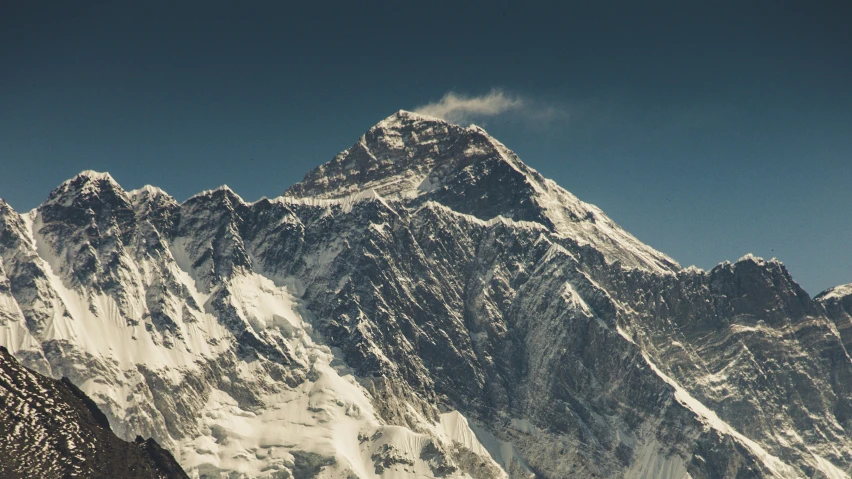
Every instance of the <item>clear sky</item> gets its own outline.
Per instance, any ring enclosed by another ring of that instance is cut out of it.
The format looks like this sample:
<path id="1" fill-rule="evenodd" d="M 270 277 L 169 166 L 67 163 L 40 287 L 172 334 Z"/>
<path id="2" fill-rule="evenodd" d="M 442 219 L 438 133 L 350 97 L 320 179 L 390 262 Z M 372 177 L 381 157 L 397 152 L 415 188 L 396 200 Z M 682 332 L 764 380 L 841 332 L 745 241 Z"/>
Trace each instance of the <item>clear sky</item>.
<path id="1" fill-rule="evenodd" d="M 164 188 L 178 199 L 226 183 L 247 200 L 279 195 L 308 171 L 354 143 L 365 130 L 398 109 L 443 108 L 458 121 L 479 123 L 531 165 L 586 201 L 594 203 L 634 235 L 684 264 L 706 268 L 748 253 L 781 259 L 809 294 L 852 280 L 852 5 L 849 1 L 749 1 L 741 2 L 564 2 L 558 3 L 345 2 L 133 2 L 0 2 L 0 195 L 22 212 L 40 204 L 57 184 L 86 168 L 110 172 L 127 190 L 149 183 Z"/>

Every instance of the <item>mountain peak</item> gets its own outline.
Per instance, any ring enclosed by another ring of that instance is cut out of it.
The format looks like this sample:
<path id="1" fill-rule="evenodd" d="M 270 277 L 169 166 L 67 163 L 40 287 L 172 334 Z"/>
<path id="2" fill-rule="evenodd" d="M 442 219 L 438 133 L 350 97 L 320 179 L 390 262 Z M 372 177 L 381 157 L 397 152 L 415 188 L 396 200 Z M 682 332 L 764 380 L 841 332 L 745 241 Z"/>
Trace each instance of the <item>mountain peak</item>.
<path id="1" fill-rule="evenodd" d="M 132 190 L 126 193 L 132 198 L 147 197 L 157 197 L 162 196 L 171 197 L 169 194 L 160 188 L 149 184 L 147 184 L 139 188 Z"/>
<path id="2" fill-rule="evenodd" d="M 736 263 L 752 262 L 755 263 L 759 264 L 765 262 L 765 260 L 761 257 L 756 256 L 752 253 L 747 253 L 736 261 Z"/>
<path id="3" fill-rule="evenodd" d="M 436 118 L 400 110 L 371 127 L 353 146 L 337 155 L 333 160 L 316 168 L 307 174 L 303 181 L 290 188 L 284 195 L 291 197 L 310 197 L 330 199 L 344 198 L 374 188 L 381 196 L 417 196 L 419 186 L 437 166 L 442 166 L 445 170 L 453 160 L 464 156 L 458 145 L 471 142 L 470 134 L 465 129 Z"/>
<path id="4" fill-rule="evenodd" d="M 94 199 L 110 202 L 118 201 L 129 205 L 129 199 L 126 193 L 116 180 L 109 173 L 90 170 L 84 170 L 72 178 L 64 182 L 51 192 L 46 203 L 41 206 L 60 204 L 64 206 L 70 206 L 76 202 L 82 201 L 86 203 Z"/>
<path id="5" fill-rule="evenodd" d="M 56 190 L 68 190 L 76 188 L 87 189 L 91 190 L 96 189 L 106 188 L 118 190 L 123 190 L 117 181 L 107 172 L 100 172 L 92 170 L 84 170 L 73 177 L 63 182 Z"/>
<path id="6" fill-rule="evenodd" d="M 426 122 L 449 123 L 439 118 L 405 110 L 398 110 L 398 111 L 389 116 L 378 123 L 371 129 L 382 128 L 393 128 L 416 122 Z"/>
<path id="7" fill-rule="evenodd" d="M 223 184 L 216 188 L 202 191 L 193 195 L 185 201 L 190 202 L 199 198 L 208 197 L 213 197 L 221 199 L 226 199 L 232 202 L 242 204 L 246 204 L 245 200 L 240 195 L 234 191 L 227 185 Z"/>
<path id="8" fill-rule="evenodd" d="M 832 299 L 841 299 L 852 295 L 852 283 L 846 284 L 832 287 L 818 294 L 815 298 L 824 301 Z"/>
<path id="9" fill-rule="evenodd" d="M 310 171 L 302 181 L 285 192 L 285 196 L 298 198 L 309 197 L 328 199 L 342 199 L 373 188 L 380 196 L 408 198 L 420 196 L 436 186 L 441 177 L 458 171 L 474 163 L 489 159 L 512 163 L 515 170 L 521 164 L 527 173 L 538 174 L 523 165 L 517 157 L 478 126 L 462 127 L 432 116 L 404 110 L 400 110 L 372 126 L 353 146 L 337 155 L 333 160 Z"/>
<path id="10" fill-rule="evenodd" d="M 373 189 L 377 195 L 390 200 L 423 202 L 435 201 L 457 212 L 485 220 L 501 217 L 511 220 L 536 222 L 553 231 L 584 244 L 593 244 L 614 260 L 621 260 L 623 265 L 661 271 L 671 271 L 680 267 L 672 259 L 641 243 L 619 227 L 597 208 L 581 201 L 528 166 L 513 152 L 478 126 L 461 127 L 436 118 L 400 110 L 368 130 L 353 146 L 337 155 L 333 160 L 316 168 L 284 193 L 285 197 L 300 199 L 343 200 Z"/>
<path id="11" fill-rule="evenodd" d="M 84 178 L 89 179 L 95 181 L 107 181 L 118 184 L 113 177 L 107 172 L 100 172 L 92 170 L 84 170 L 75 176 L 71 181 L 75 180 L 79 178 Z"/>

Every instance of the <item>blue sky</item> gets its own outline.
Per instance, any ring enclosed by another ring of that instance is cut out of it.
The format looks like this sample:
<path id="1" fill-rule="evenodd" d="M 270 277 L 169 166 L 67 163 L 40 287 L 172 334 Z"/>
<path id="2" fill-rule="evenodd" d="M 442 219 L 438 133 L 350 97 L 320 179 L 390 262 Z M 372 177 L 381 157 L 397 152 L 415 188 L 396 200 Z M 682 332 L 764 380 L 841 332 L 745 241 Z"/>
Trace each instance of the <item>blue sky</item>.
<path id="1" fill-rule="evenodd" d="M 21 211 L 37 206 L 58 183 L 84 169 L 108 171 L 128 190 L 150 182 L 182 200 L 199 191 L 226 183 L 248 200 L 277 195 L 356 140 L 366 129 L 395 111 L 455 101 L 459 108 L 438 110 L 458 121 L 477 123 L 518 153 L 523 160 L 587 202 L 596 204 L 637 237 L 681 262 L 706 268 L 749 253 L 781 259 L 809 293 L 852 280 L 852 34 L 852 9 L 847 2 L 754 1 L 746 2 L 648 2 L 569 2 L 559 7 L 550 4 L 419 2 L 293 5 L 288 2 L 178 2 L 170 3 L 90 2 L 2 2 L 0 10 L 0 195 Z"/>

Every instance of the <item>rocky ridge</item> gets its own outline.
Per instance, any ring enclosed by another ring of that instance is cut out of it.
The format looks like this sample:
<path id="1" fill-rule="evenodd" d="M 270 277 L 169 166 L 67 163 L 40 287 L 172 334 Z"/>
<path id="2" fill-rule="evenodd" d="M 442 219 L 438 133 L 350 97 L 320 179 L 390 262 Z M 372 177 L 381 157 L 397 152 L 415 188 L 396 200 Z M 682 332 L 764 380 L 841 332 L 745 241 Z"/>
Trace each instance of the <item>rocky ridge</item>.
<path id="1" fill-rule="evenodd" d="M 0 461 L 0 477 L 11 479 L 37 477 L 45 479 L 71 477 L 104 478 L 125 477 L 129 479 L 177 479 L 188 478 L 169 452 L 160 447 L 154 440 L 137 436 L 135 442 L 124 442 L 112 433 L 107 419 L 86 395 L 65 378 L 59 381 L 44 377 L 21 366 L 4 347 L 0 347 Z"/>
<path id="2" fill-rule="evenodd" d="M 127 192 L 106 174 L 86 172 L 62 184 L 38 209 L 23 215 L 0 203 L 0 339 L 24 364 L 56 377 L 66 376 L 94 399 L 120 436 L 151 435 L 170 449 L 194 477 L 656 477 L 848 477 L 852 462 L 852 441 L 849 437 L 852 363 L 847 352 L 850 311 L 840 290 L 810 299 L 779 262 L 747 257 L 706 272 L 680 265 L 629 235 L 603 213 L 542 177 L 479 127 L 464 127 L 401 111 L 371 128 L 357 143 L 277 198 L 248 203 L 226 187 L 198 194 L 181 204 L 153 186 Z"/>

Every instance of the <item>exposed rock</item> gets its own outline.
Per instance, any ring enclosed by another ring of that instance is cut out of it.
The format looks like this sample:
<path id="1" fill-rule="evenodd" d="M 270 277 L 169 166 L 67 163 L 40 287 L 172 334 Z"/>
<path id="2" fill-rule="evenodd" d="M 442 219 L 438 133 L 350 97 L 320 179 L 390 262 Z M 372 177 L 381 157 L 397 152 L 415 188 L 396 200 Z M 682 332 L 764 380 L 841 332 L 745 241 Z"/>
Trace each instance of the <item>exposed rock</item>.
<path id="1" fill-rule="evenodd" d="M 0 340 L 24 363 L 48 375 L 66 376 L 94 399 L 120 437 L 152 436 L 173 452 L 187 471 L 202 477 L 389 477 L 398 473 L 435 477 L 847 477 L 852 463 L 852 365 L 847 348 L 852 340 L 852 296 L 841 287 L 811 300 L 780 263 L 749 256 L 706 272 L 681 266 L 627 233 L 593 205 L 586 204 L 523 164 L 516 155 L 476 126 L 466 128 L 401 111 L 370 129 L 354 146 L 313 171 L 279 198 L 248 204 L 227 187 L 201 193 L 180 204 L 153 186 L 125 193 L 108 175 L 86 172 L 60 186 L 38 210 L 22 216 L 0 202 Z"/>
<path id="2" fill-rule="evenodd" d="M 59 381 L 44 377 L 21 366 L 4 347 L 0 347 L 0 476 L 8 479 L 37 477 L 46 479 L 70 477 L 107 478 L 121 477 L 131 479 L 141 478 L 174 479 L 188 478 L 171 454 L 152 439 L 137 438 L 135 442 L 123 441 L 113 434 L 106 417 L 91 399 L 65 378 Z"/>

